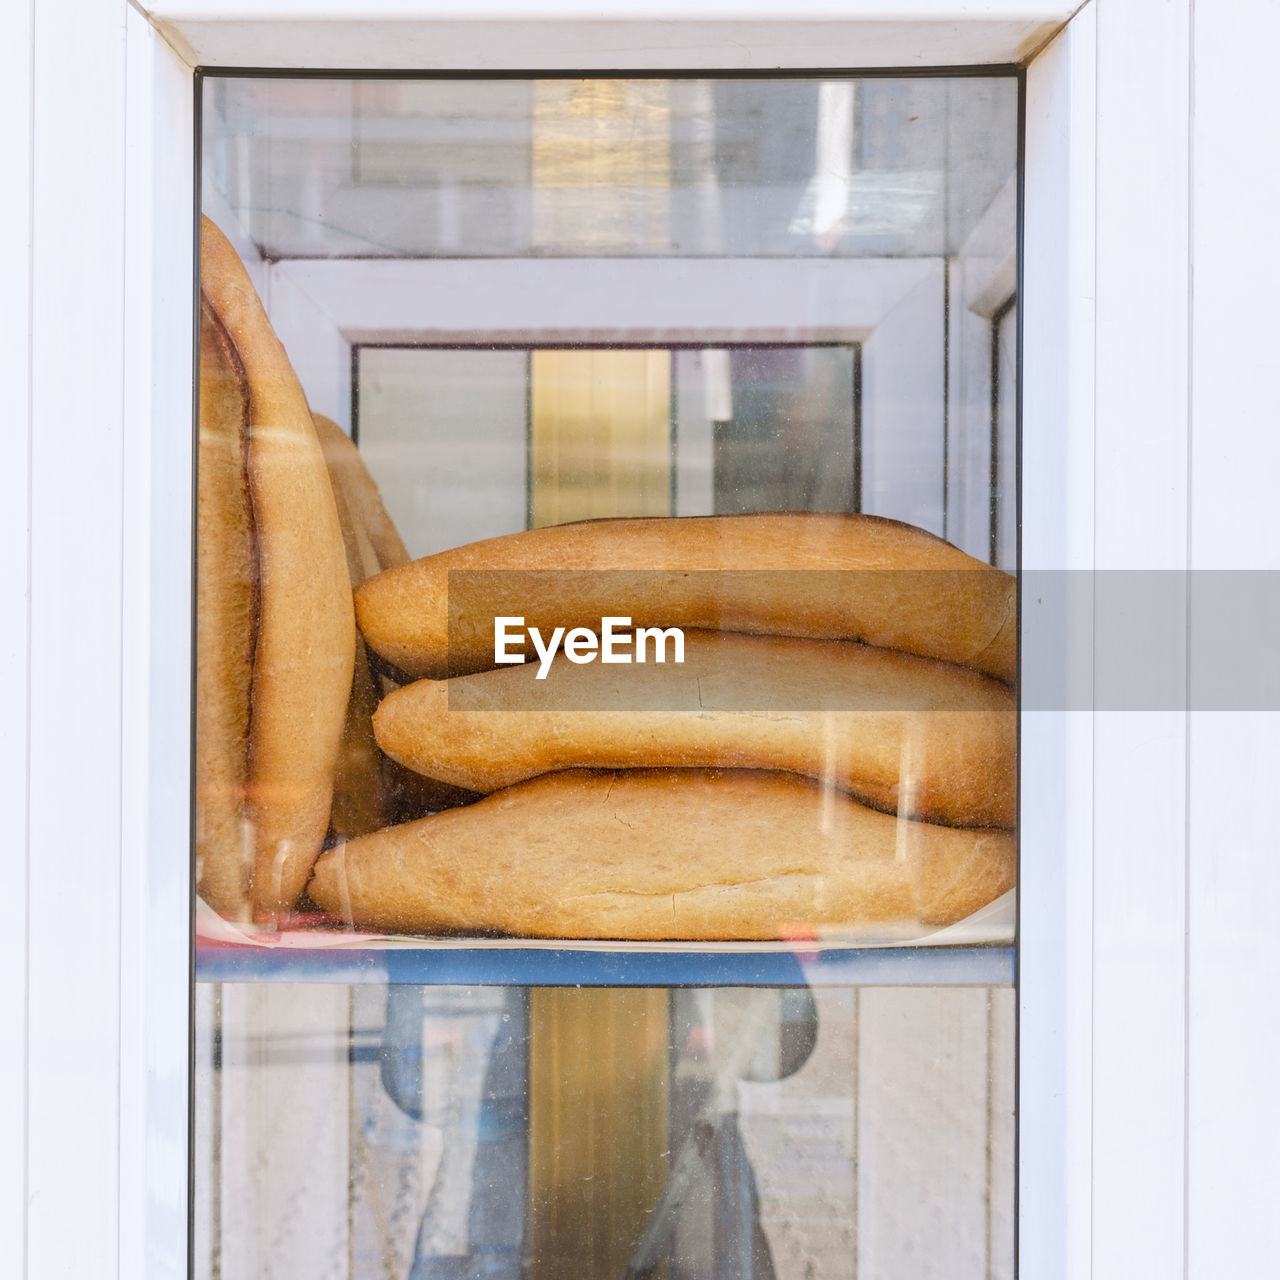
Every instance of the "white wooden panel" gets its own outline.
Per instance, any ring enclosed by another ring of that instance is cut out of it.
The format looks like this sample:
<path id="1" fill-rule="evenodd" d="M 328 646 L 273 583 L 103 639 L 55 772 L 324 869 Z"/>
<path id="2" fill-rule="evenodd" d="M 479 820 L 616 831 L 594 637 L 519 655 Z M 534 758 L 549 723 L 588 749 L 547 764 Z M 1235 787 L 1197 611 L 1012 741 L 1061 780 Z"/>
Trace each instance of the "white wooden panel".
<path id="1" fill-rule="evenodd" d="M 1275 779 L 1280 773 L 1280 717 L 1273 713 L 1199 711 L 1191 715 L 1189 844 L 1191 851 L 1187 1086 L 1188 1198 L 1187 1275 L 1198 1278 L 1227 1274 L 1264 1274 L 1273 1268 L 1280 1245 L 1280 1162 L 1274 1138 L 1280 1124 L 1280 1105 L 1276 1097 L 1276 1065 L 1280 1060 L 1280 1023 L 1275 1016 L 1276 991 L 1280 989 L 1273 910 L 1280 884 L 1274 805 Z"/>
<path id="2" fill-rule="evenodd" d="M 119 1199 L 121 748 L 121 603 L 124 211 L 125 5 L 43 0 L 33 8 L 33 246 L 31 328 L 31 556 L 29 933 L 27 1267 L 36 1276 L 116 1276 Z"/>
<path id="3" fill-rule="evenodd" d="M 978 988 L 879 988 L 862 990 L 859 997 L 857 1073 L 857 1274 L 860 1280 L 984 1280 L 987 1275 L 987 1162 L 988 1078 L 986 990 Z"/>
<path id="4" fill-rule="evenodd" d="M 1274 795 L 1280 768 L 1280 717 L 1267 712 L 1198 712 L 1191 716 L 1189 770 L 1189 951 L 1188 1276 L 1266 1274 L 1280 1252 L 1280 1154 L 1274 1138 L 1280 1127 L 1276 1066 L 1280 1059 L 1280 1020 L 1275 1015 L 1280 969 L 1274 922 L 1280 877 Z M 1280 568 L 1280 529 L 1275 516 L 1276 477 L 1280 472 L 1280 436 L 1275 429 L 1276 356 L 1280 335 L 1274 304 L 1280 285 L 1280 264 L 1273 250 L 1280 179 L 1275 157 L 1274 52 L 1280 39 L 1280 10 L 1264 0 L 1194 6 L 1193 293 L 1191 552 L 1194 569 Z M 1275 651 L 1249 658 L 1199 649 L 1205 619 L 1196 619 L 1193 595 L 1193 684 L 1195 664 L 1250 661 L 1274 667 Z"/>
<path id="5" fill-rule="evenodd" d="M 225 984 L 222 988 L 222 1069 L 218 1199 L 221 1234 L 218 1248 L 223 1278 L 346 1280 L 348 1273 L 349 1125 L 350 1121 L 349 990 L 337 984 Z M 197 1182 L 208 1172 L 197 1169 Z"/>
<path id="6" fill-rule="evenodd" d="M 789 7 L 778 0 L 698 0 L 682 5 L 666 0 L 621 0 L 611 8 L 617 19 L 661 20 L 680 16 L 691 20 L 731 17 L 753 20 L 790 14 L 797 20 L 844 18 L 853 21 L 942 21 L 967 18 L 976 28 L 991 20 L 1063 20 L 1073 12 L 1072 6 L 1051 0 L 985 0 L 980 7 L 958 0 L 798 0 Z M 491 21 L 510 14 L 512 5 L 501 0 L 477 0 L 467 5 L 458 0 L 380 0 L 373 12 L 381 17 L 422 22 L 439 19 Z M 195 20 L 228 22 L 255 17 L 262 9 L 253 0 L 164 0 L 149 11 L 154 17 L 168 21 Z M 293 21 L 350 17 L 352 0 L 275 0 L 270 9 L 274 16 Z M 597 17 L 599 10 L 592 0 L 545 0 L 536 13 L 545 21 Z"/>
<path id="7" fill-rule="evenodd" d="M 450 69 L 739 67 L 916 66 L 1004 63 L 1023 60 L 1046 42 L 1076 6 L 1057 0 L 988 0 L 978 9 L 962 0 L 806 0 L 790 7 L 775 0 L 697 0 L 691 5 L 632 0 L 610 6 L 605 17 L 593 0 L 561 0 L 539 7 L 537 20 L 522 16 L 501 0 L 465 5 L 458 0 L 387 0 L 360 20 L 343 0 L 301 0 L 274 4 L 267 18 L 252 0 L 163 0 L 149 10 L 196 65 L 223 66 Z"/>
<path id="8" fill-rule="evenodd" d="M 330 417 L 349 434 L 351 429 L 351 346 L 325 311 L 299 287 L 295 279 L 280 270 L 277 263 L 267 266 L 265 302 L 273 328 L 283 345 L 313 412 Z"/>
<path id="9" fill-rule="evenodd" d="M 595 340 L 606 330 L 618 341 L 656 344 L 683 340 L 714 341 L 858 340 L 870 331 L 937 266 L 911 259 L 860 259 L 837 262 L 811 259 L 582 259 L 490 260 L 292 260 L 279 264 L 278 273 L 289 276 L 352 341 L 411 342 L 484 340 L 522 342 L 537 334 L 543 342 Z"/>
<path id="10" fill-rule="evenodd" d="M 128 20 L 124 296 L 123 505 L 121 761 L 120 958 L 120 1275 L 168 1277 L 185 1267 L 187 1235 L 187 1159 L 189 874 L 190 614 L 192 419 L 192 98 L 190 73 L 135 9 L 124 9 Z"/>
<path id="11" fill-rule="evenodd" d="M 1195 569 L 1280 568 L 1280 525 L 1274 517 L 1275 476 L 1280 473 L 1280 434 L 1274 430 L 1274 387 L 1278 325 L 1273 300 L 1280 264 L 1269 250 L 1276 234 L 1268 210 L 1280 197 L 1280 171 L 1274 163 L 1274 118 L 1250 114 L 1272 98 L 1270 57 L 1280 34 L 1280 11 L 1264 0 L 1232 0 L 1217 6 L 1196 5 L 1194 34 L 1193 235 L 1194 284 L 1193 315 L 1192 557 Z"/>
<path id="12" fill-rule="evenodd" d="M 944 357 L 944 272 L 941 262 L 930 262 L 925 276 L 879 323 L 862 347 L 862 511 L 903 521 L 942 535 L 944 521 L 945 391 Z"/>
<path id="13" fill-rule="evenodd" d="M 0 1094 L 7 1102 L 0 1114 L 0 1239 L 7 1241 L 10 1259 L 21 1265 L 25 1243 L 27 1057 L 25 1050 L 27 987 L 28 777 L 29 534 L 31 245 L 33 232 L 31 213 L 32 6 L 10 4 L 0 17 L 0 109 L 7 124 L 0 136 L 0 171 L 5 174 L 9 197 L 0 202 L 0 241 L 7 247 L 0 259 L 0 384 L 7 389 L 9 412 L 5 436 L 6 462 L 0 473 L 0 598 L 5 601 L 6 624 L 0 631 L 0 805 L 7 816 L 9 836 L 0 848 L 0 872 L 8 889 L 10 916 L 0 934 L 0 971 L 7 975 L 0 987 L 0 1025 L 8 1029 L 10 1049 L 0 1057 Z"/>
<path id="14" fill-rule="evenodd" d="M 428 555 L 472 541 L 524 530 L 528 520 L 528 353 L 523 351 L 471 351 L 366 347 L 360 358 L 359 444 L 361 452 L 411 556 Z"/>
<path id="15" fill-rule="evenodd" d="M 1041 1280 L 1087 1275 L 1090 1264 L 1090 1132 L 1092 844 L 1092 722 L 1088 712 L 1023 711 L 1021 730 L 1020 789 L 1019 1124 L 1019 1274 Z M 1087 7 L 1027 73 L 1023 326 L 1023 569 L 1042 571 L 1091 569 L 1093 552 L 1094 150 L 1095 14 Z M 1085 646 L 1060 652 L 1063 627 L 1033 592 L 1022 595 L 1024 700 L 1029 680 L 1047 668 L 1073 675 L 1085 691 L 1092 687 L 1088 613 L 1092 605 L 1086 582 L 1072 609 L 1084 613 Z"/>
<path id="16" fill-rule="evenodd" d="M 1187 622 L 1180 608 L 1150 610 L 1144 618 L 1113 606 L 1117 594 L 1101 585 L 1093 644 L 1099 671 L 1136 650 L 1165 654 L 1178 677 L 1164 705 L 1122 712 L 1100 706 L 1095 714 L 1093 1036 L 1093 1276 L 1102 1278 L 1182 1274 L 1184 1169 L 1185 805 L 1186 723 L 1180 708 Z M 1097 9 L 1097 267 L 1096 274 L 1095 565 L 1100 570 L 1164 571 L 1185 568 L 1187 543 L 1188 323 L 1188 2 L 1140 0 Z"/>

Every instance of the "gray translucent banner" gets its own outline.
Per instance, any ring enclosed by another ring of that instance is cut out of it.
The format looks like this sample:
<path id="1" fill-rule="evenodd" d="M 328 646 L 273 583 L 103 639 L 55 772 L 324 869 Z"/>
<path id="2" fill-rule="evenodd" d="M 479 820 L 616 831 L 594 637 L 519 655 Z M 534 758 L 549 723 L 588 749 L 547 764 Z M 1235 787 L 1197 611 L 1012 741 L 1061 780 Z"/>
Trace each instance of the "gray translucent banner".
<path id="1" fill-rule="evenodd" d="M 1113 570 L 1093 572 L 1026 572 L 1022 578 L 1021 699 L 1023 710 L 1176 711 L 1280 711 L 1280 572 L 1257 570 L 1148 571 Z"/>
<path id="2" fill-rule="evenodd" d="M 499 683 L 483 673 L 449 683 L 450 710 L 715 710 L 767 714 L 822 711 L 998 710 L 1009 705 L 1008 685 L 993 677 L 1014 676 L 1008 576 L 996 571 L 861 570 L 605 571 L 450 571 L 449 670 L 506 673 Z M 1022 576 L 1017 698 L 1024 711 L 1209 711 L 1280 710 L 1280 571 L 1137 571 L 1027 572 Z M 855 653 L 833 639 L 853 640 L 946 662 L 942 669 L 908 658 Z M 495 661 L 495 619 L 501 618 L 506 654 L 525 657 L 528 671 Z M 566 659 L 563 642 L 576 627 L 596 638 L 577 637 L 578 663 Z M 686 632 L 685 662 L 676 663 L 670 627 Z M 738 640 L 739 632 L 793 636 L 794 642 Z M 606 626 L 614 632 L 611 663 L 604 663 L 599 638 Z M 640 626 L 668 632 L 636 643 Z M 707 630 L 736 633 L 720 641 Z M 556 627 L 564 629 L 550 658 Z"/>

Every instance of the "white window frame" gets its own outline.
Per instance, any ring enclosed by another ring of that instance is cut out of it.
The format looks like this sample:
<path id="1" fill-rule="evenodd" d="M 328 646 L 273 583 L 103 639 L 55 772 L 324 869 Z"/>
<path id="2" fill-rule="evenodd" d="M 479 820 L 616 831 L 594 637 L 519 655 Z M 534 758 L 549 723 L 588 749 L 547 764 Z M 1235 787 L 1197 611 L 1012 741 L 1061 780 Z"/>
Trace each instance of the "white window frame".
<path id="1" fill-rule="evenodd" d="M 0 944 L 12 981 L 0 988 L 2 1025 L 23 1028 L 24 1052 L 1 1056 L 0 1240 L 21 1241 L 25 1275 L 174 1276 L 186 1270 L 188 921 L 189 762 L 193 64 L 620 70 L 707 67 L 909 66 L 1028 62 L 1023 293 L 1023 567 L 1030 569 L 1275 567 L 1280 538 L 1261 516 L 1280 446 L 1244 424 L 1270 339 L 1231 322 L 1249 296 L 1241 284 L 1190 291 L 1191 256 L 1280 291 L 1276 265 L 1239 257 L 1267 238 L 1267 209 L 1233 208 L 1230 189 L 1250 157 L 1218 142 L 1245 119 L 1270 119 L 1264 49 L 1280 37 L 1268 0 L 1241 0 L 1220 24 L 1185 0 L 1093 0 L 1081 7 L 1042 0 L 804 0 L 621 0 L 601 22 L 589 0 L 551 0 L 536 14 L 493 0 L 383 0 L 377 18 L 355 0 L 275 0 L 269 21 L 250 0 L 163 0 L 148 13 L 123 1 L 40 0 L 0 18 L 5 171 L 31 199 L 3 201 L 4 268 L 7 331 L 0 382 L 28 414 L 0 480 L 1 545 L 27 551 L 2 561 L 4 599 L 25 601 L 24 626 L 3 631 L 4 682 L 0 792 L 22 835 L 2 855 L 14 905 Z M 1242 749 L 1274 778 L 1280 754 L 1269 722 L 1080 710 L 1023 714 L 1019 1158 L 1021 1275 L 1029 1280 L 1094 1275 L 1245 1274 L 1276 1256 L 1276 1158 L 1249 1145 L 1250 1129 L 1274 1134 L 1280 1111 L 1270 1077 L 1280 1036 L 1211 1013 L 1193 1041 L 1187 1006 L 1230 979 L 1235 1009 L 1272 1002 L 1279 974 L 1260 927 L 1240 925 L 1248 894 L 1220 892 L 1223 876 L 1277 898 L 1267 807 L 1246 796 L 1222 814 Z M 1257 468 L 1229 467 L 1192 448 L 1191 419 L 1202 410 L 1226 448 L 1247 450 Z M 1069 655 L 1088 685 L 1093 650 L 1108 637 L 1095 627 L 1089 651 Z M 1024 645 L 1038 645 L 1036 601 L 1023 601 Z M 1241 972 L 1223 958 L 1242 937 L 1252 959 Z M 1193 144 L 1214 186 L 1197 186 Z"/>

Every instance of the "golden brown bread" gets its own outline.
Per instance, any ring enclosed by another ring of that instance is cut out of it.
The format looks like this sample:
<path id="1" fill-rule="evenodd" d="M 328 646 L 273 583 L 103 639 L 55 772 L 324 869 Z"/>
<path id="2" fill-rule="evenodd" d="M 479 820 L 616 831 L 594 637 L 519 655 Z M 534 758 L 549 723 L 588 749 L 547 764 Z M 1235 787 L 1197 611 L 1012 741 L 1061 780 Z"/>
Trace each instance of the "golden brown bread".
<path id="1" fill-rule="evenodd" d="M 391 820 L 391 809 L 383 778 L 383 756 L 374 739 L 371 721 L 380 695 L 362 640 L 357 634 L 353 677 L 335 772 L 329 830 L 342 839 L 378 830 Z M 353 468 L 364 468 L 348 437 L 328 417 L 312 414 L 331 482 L 343 540 L 350 583 L 353 589 L 381 568 L 366 529 L 353 515 L 345 479 Z"/>
<path id="2" fill-rule="evenodd" d="M 367 574 L 406 563 L 410 558 L 402 540 L 387 512 L 380 493 L 355 444 L 337 424 L 322 415 L 315 415 L 315 424 L 334 483 L 335 490 L 340 491 L 352 522 L 368 540 L 376 556 L 377 568 Z"/>
<path id="3" fill-rule="evenodd" d="M 683 665 L 575 665 L 558 656 L 544 681 L 534 663 L 443 681 L 419 681 L 386 697 L 374 717 L 375 734 L 384 752 L 413 770 L 486 794 L 538 774 L 570 768 L 707 767 L 786 770 L 826 780 L 878 809 L 955 825 L 1012 828 L 1015 818 L 1016 704 L 1012 689 L 959 666 L 847 642 L 688 631 Z"/>
<path id="4" fill-rule="evenodd" d="M 362 510 L 352 503 L 355 473 L 367 475 L 355 446 L 338 425 L 324 415 L 312 414 L 312 419 L 322 450 L 335 501 L 335 505 L 342 534 L 350 582 L 353 588 L 378 572 L 382 567 Z M 377 495 L 376 485 L 372 491 Z"/>
<path id="5" fill-rule="evenodd" d="M 290 909 L 305 885 L 328 826 L 335 766 L 353 672 L 355 636 L 350 584 L 336 506 L 323 455 L 303 393 L 247 275 L 230 244 L 208 219 L 202 220 L 201 285 L 203 299 L 233 347 L 242 374 L 248 417 L 246 468 L 257 563 L 258 606 L 250 699 L 249 756 L 246 813 L 253 839 L 251 899 L 255 913 L 272 917 Z"/>
<path id="6" fill-rule="evenodd" d="M 383 776 L 383 757 L 372 732 L 371 718 L 378 703 L 378 696 L 362 643 L 357 640 L 353 678 L 335 772 L 329 827 L 338 838 L 349 838 L 379 829 L 392 820 L 392 809 Z"/>
<path id="7" fill-rule="evenodd" d="M 470 544 L 386 571 L 362 585 L 355 598 L 360 628 L 372 649 L 410 675 L 437 678 L 493 667 L 493 616 L 521 616 L 547 634 L 553 626 L 598 628 L 603 615 L 631 616 L 636 626 L 673 626 L 855 640 L 972 667 L 1009 683 L 1015 678 L 1017 624 L 1014 580 L 932 535 L 899 522 L 869 516 L 802 513 L 770 513 L 738 516 L 601 520 L 545 528 Z M 449 572 L 468 570 L 466 613 L 449 633 Z"/>
<path id="8" fill-rule="evenodd" d="M 679 770 L 576 771 L 542 776 L 501 791 L 479 802 L 351 841 L 322 855 L 308 891 L 322 909 L 362 927 L 424 933 L 490 931 L 530 937 L 721 940 L 782 938 L 818 934 L 906 936 L 961 920 L 1014 885 L 1015 839 L 1011 832 L 949 828 L 896 820 L 804 779 L 775 772 Z"/>
<path id="9" fill-rule="evenodd" d="M 355 669 L 335 780 L 330 830 L 343 839 L 366 833 L 394 822 L 420 817 L 429 812 L 474 801 L 478 795 L 407 770 L 379 751 L 370 722 L 380 698 L 398 687 L 384 675 L 372 669 L 363 641 L 357 634 Z M 408 555 L 353 441 L 329 418 L 313 413 L 334 491 L 353 588 L 385 567 L 406 562 Z M 377 530 L 378 546 L 374 546 L 373 530 Z"/>
<path id="10" fill-rule="evenodd" d="M 202 305 L 198 437 L 196 751 L 195 833 L 198 892 L 211 906 L 229 920 L 248 920 L 252 848 L 247 838 L 244 803 L 248 772 L 250 691 L 255 633 L 255 557 L 245 467 L 248 390 L 233 345 L 207 305 Z"/>

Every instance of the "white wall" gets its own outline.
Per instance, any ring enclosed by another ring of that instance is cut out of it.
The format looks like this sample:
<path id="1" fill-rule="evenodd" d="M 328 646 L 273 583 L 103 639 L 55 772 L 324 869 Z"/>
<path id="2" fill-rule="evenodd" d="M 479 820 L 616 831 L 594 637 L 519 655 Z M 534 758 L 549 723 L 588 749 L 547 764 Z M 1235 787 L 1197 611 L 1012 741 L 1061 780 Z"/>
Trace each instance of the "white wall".
<path id="1" fill-rule="evenodd" d="M 0 159 L 6 179 L 2 350 L 7 401 L 2 499 L 4 623 L 0 774 L 8 831 L 0 857 L 7 892 L 0 1013 L 6 1036 L 0 1075 L 6 1103 L 0 1146 L 0 1230 L 7 1274 L 45 1277 L 178 1275 L 185 1267 L 188 950 L 188 788 L 190 656 L 192 118 L 189 71 L 130 5 L 42 0 L 6 6 L 0 18 L 5 123 Z"/>
<path id="2" fill-rule="evenodd" d="M 1267 908 L 1280 892 L 1280 847 L 1270 795 L 1280 771 L 1280 719 L 1275 712 L 1199 712 L 1189 717 L 1188 734 L 1186 1013 L 1188 1017 L 1186 1122 L 1187 1274 L 1204 1276 L 1255 1271 L 1280 1253 L 1280 1157 L 1272 1137 L 1280 1130 L 1280 1103 L 1273 1070 L 1280 1057 L 1280 1020 L 1274 1016 L 1280 961 Z M 1280 530 L 1274 514 L 1280 447 L 1274 408 L 1280 325 L 1273 302 L 1280 284 L 1273 215 L 1280 193 L 1276 154 L 1273 53 L 1280 38 L 1280 10 L 1266 0 L 1229 0 L 1221 5 L 1191 5 L 1194 115 L 1188 153 L 1191 194 L 1188 246 L 1189 282 L 1187 389 L 1190 403 L 1188 554 L 1193 570 L 1280 568 Z M 1197 660 L 1231 663 L 1234 655 L 1197 652 L 1211 620 L 1194 614 L 1188 641 Z M 1272 643 L 1250 660 L 1271 668 L 1276 650 Z"/>

